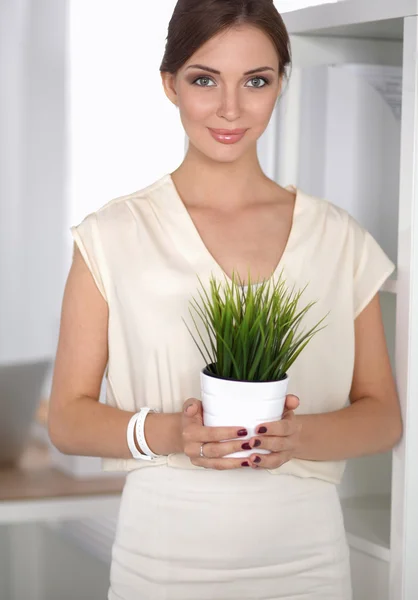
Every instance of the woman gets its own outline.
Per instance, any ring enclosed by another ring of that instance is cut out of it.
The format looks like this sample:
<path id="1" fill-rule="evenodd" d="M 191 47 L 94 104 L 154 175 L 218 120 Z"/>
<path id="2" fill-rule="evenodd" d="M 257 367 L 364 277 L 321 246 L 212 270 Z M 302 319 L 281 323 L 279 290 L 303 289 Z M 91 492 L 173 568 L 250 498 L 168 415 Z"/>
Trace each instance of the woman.
<path id="1" fill-rule="evenodd" d="M 271 0 L 179 0 L 170 21 L 165 55 L 160 70 L 166 95 L 178 108 L 190 145 L 181 166 L 144 189 L 112 200 L 71 230 L 75 239 L 74 256 L 64 295 L 60 336 L 53 381 L 49 425 L 52 441 L 62 452 L 103 457 L 104 469 L 127 471 L 113 552 L 108 599 L 114 600 L 153 599 L 210 600 L 216 599 L 347 600 L 352 598 L 348 549 L 337 488 L 347 458 L 390 450 L 400 438 L 402 429 L 399 404 L 387 352 L 377 291 L 395 267 L 370 234 L 342 209 L 293 187 L 283 188 L 264 175 L 258 161 L 256 143 L 267 126 L 278 99 L 290 57 L 288 34 Z M 249 267 L 257 282 L 277 276 L 282 267 L 288 284 L 301 288 L 309 281 L 304 300 L 320 299 L 310 312 L 313 324 L 330 310 L 326 328 L 313 339 L 289 371 L 290 383 L 283 420 L 266 424 L 252 440 L 222 442 L 246 434 L 244 426 L 213 428 L 203 426 L 200 393 L 201 357 L 181 318 L 187 318 L 190 298 L 196 293 L 197 275 L 207 282 L 211 273 L 230 278 L 234 268 L 244 281 Z M 222 457 L 241 448 L 242 443 L 255 450 L 247 460 Z M 101 380 L 107 365 L 107 405 L 98 403 Z M 272 454 L 257 456 L 257 447 L 270 449 Z"/>

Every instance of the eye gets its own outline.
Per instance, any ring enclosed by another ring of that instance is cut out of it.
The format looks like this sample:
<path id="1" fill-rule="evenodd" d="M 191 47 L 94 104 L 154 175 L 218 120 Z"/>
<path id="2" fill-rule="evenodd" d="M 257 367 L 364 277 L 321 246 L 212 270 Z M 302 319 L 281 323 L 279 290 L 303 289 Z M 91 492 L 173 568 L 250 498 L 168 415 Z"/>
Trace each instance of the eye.
<path id="1" fill-rule="evenodd" d="M 257 77 L 254 77 L 249 81 L 253 82 L 258 80 L 259 81 L 263 81 L 264 83 L 265 84 L 260 86 L 260 85 L 251 86 L 249 87 L 261 88 L 267 86 L 265 85 L 269 85 L 269 81 L 265 78 L 260 76 Z"/>
<path id="2" fill-rule="evenodd" d="M 197 82 L 201 80 L 212 81 L 209 77 L 205 76 L 202 76 L 193 81 L 194 86 L 195 85 L 197 85 Z M 213 86 L 203 85 L 198 84 L 198 87 L 211 87 Z"/>
<path id="3" fill-rule="evenodd" d="M 260 81 L 264 82 L 264 85 L 252 85 L 249 87 L 258 88 L 262 88 L 266 86 L 271 82 L 265 78 L 260 76 L 256 76 L 249 80 L 251 82 Z M 213 82 L 211 78 L 207 76 L 200 76 L 192 82 L 193 85 L 197 85 L 199 87 L 214 87 L 212 86 L 207 85 L 203 85 L 196 83 L 199 81 L 211 81 Z"/>

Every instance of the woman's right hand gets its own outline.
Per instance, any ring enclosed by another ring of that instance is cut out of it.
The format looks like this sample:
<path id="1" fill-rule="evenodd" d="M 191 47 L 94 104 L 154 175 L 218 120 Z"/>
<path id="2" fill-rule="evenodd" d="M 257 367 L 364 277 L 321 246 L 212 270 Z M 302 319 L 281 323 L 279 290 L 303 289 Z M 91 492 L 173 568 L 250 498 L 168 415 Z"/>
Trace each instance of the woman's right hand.
<path id="1" fill-rule="evenodd" d="M 220 470 L 234 469 L 249 466 L 248 460 L 244 457 L 238 458 L 223 458 L 227 454 L 242 450 L 242 444 L 249 440 L 234 440 L 222 442 L 221 440 L 230 440 L 228 439 L 239 437 L 239 431 L 244 429 L 244 427 L 220 427 L 204 426 L 203 421 L 203 411 L 202 402 L 195 398 L 189 398 L 184 402 L 181 421 L 183 452 L 188 456 L 194 465 Z M 203 451 L 205 458 L 200 457 L 200 447 L 204 442 Z M 241 437 L 245 438 L 247 432 L 241 433 Z"/>

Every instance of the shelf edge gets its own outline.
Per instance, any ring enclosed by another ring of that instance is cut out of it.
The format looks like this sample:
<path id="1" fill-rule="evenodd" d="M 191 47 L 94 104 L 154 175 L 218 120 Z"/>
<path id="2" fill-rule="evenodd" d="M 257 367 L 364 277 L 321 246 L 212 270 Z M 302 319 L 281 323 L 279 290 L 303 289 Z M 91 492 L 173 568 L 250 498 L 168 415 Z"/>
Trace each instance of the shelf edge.
<path id="1" fill-rule="evenodd" d="M 306 34 L 338 27 L 342 27 L 385 20 L 404 18 L 410 16 L 416 16 L 418 12 L 418 0 L 399 0 L 395 3 L 390 0 L 382 0 L 378 3 L 364 0 L 340 0 L 339 2 L 302 8 L 298 10 L 286 12 L 281 15 L 288 31 L 291 35 L 298 34 Z"/>
<path id="2" fill-rule="evenodd" d="M 347 531 L 346 534 L 348 543 L 350 547 L 360 551 L 368 555 L 386 562 L 390 563 L 390 549 L 382 545 L 379 545 L 370 541 L 360 537 Z"/>

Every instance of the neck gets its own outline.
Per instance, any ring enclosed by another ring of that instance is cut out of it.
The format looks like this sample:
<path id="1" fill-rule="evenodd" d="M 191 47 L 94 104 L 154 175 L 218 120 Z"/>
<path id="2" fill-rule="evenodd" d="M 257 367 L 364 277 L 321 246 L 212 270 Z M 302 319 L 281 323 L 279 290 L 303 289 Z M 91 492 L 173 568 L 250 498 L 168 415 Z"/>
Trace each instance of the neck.
<path id="1" fill-rule="evenodd" d="M 172 174 L 173 181 L 179 190 L 187 189 L 193 201 L 193 205 L 202 207 L 207 206 L 223 209 L 227 206 L 231 209 L 238 209 L 245 206 L 264 194 L 270 189 L 271 181 L 263 172 L 259 163 L 257 156 L 250 158 L 244 157 L 239 161 L 224 163 L 217 161 L 210 161 L 189 149 L 184 161 Z"/>

